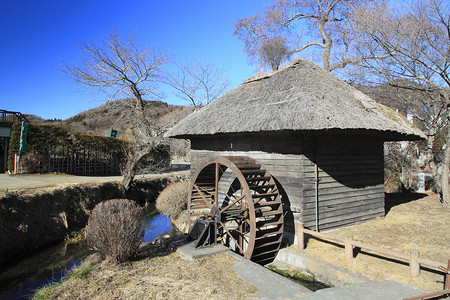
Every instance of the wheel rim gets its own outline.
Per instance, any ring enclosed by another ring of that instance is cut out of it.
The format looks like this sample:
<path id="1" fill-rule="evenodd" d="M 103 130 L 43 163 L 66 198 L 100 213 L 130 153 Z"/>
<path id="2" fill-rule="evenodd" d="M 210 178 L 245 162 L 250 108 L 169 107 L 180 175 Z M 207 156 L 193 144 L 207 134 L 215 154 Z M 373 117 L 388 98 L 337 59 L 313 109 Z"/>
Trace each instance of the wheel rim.
<path id="1" fill-rule="evenodd" d="M 261 263 L 266 263 L 272 261 L 280 247 L 283 230 L 283 215 L 282 206 L 278 189 L 273 178 L 260 163 L 253 159 L 241 156 L 231 157 L 224 157 L 220 156 L 207 159 L 201 164 L 192 178 L 191 189 L 191 197 L 189 205 L 189 215 L 190 225 L 201 215 L 214 215 L 218 221 L 218 241 L 248 259 Z"/>

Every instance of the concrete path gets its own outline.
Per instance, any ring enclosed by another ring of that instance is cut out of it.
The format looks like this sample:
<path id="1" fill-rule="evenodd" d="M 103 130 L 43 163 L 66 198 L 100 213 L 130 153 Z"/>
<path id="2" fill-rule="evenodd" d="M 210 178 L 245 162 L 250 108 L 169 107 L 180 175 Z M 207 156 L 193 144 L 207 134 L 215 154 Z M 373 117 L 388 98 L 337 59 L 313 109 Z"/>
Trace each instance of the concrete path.
<path id="1" fill-rule="evenodd" d="M 298 299 L 302 296 L 313 292 L 312 291 L 301 285 L 291 280 L 273 272 L 231 251 L 223 245 L 219 245 L 198 249 L 193 248 L 192 243 L 179 247 L 177 251 L 182 255 L 190 260 L 227 251 L 227 252 L 238 260 L 234 263 L 233 268 L 238 276 L 244 280 L 256 286 L 258 290 L 254 296 L 257 299 L 269 300 L 288 299 Z"/>
<path id="2" fill-rule="evenodd" d="M 380 280 L 378 281 L 371 281 L 345 287 L 322 289 L 301 298 L 303 300 L 319 300 L 323 299 L 344 300 L 351 300 L 355 299 L 368 300 L 400 300 L 409 297 L 417 296 L 425 293 L 425 292 L 410 286 L 392 281 Z"/>
<path id="3" fill-rule="evenodd" d="M 311 294 L 313 292 L 305 287 L 262 266 L 244 258 L 230 251 L 230 254 L 237 258 L 239 260 L 232 266 L 238 276 L 257 287 L 258 290 L 254 296 L 257 299 L 265 300 L 298 299 L 305 295 Z"/>
<path id="4" fill-rule="evenodd" d="M 332 286 L 339 287 L 357 284 L 369 281 L 368 279 L 358 274 L 353 273 L 317 258 L 313 258 L 297 251 L 295 246 L 289 246 L 291 247 L 284 248 L 279 251 L 273 263 L 278 269 L 289 269 L 289 266 L 293 267 L 299 270 L 305 269 L 314 274 L 316 279 L 319 281 Z"/>
<path id="5" fill-rule="evenodd" d="M 218 245 L 197 250 L 193 248 L 191 244 L 187 244 L 178 248 L 178 252 L 189 259 L 194 259 L 227 251 L 238 260 L 234 263 L 233 268 L 239 277 L 257 287 L 258 291 L 254 296 L 257 299 L 267 300 L 272 299 L 290 299 L 313 300 L 331 299 L 334 300 L 400 300 L 407 297 L 411 297 L 423 294 L 426 292 L 407 285 L 391 281 L 382 280 L 378 281 L 360 280 L 356 280 L 357 283 L 340 287 L 329 288 L 320 290 L 313 292 L 300 284 L 288 279 L 242 257 L 230 251 L 222 245 Z"/>
<path id="6" fill-rule="evenodd" d="M 212 246 L 201 248 L 197 248 L 199 249 L 194 248 L 194 242 L 192 242 L 183 245 L 177 249 L 177 252 L 181 254 L 181 255 L 189 260 L 193 260 L 201 258 L 205 256 L 215 255 L 216 254 L 229 251 L 229 249 L 223 245 L 219 244 Z"/>

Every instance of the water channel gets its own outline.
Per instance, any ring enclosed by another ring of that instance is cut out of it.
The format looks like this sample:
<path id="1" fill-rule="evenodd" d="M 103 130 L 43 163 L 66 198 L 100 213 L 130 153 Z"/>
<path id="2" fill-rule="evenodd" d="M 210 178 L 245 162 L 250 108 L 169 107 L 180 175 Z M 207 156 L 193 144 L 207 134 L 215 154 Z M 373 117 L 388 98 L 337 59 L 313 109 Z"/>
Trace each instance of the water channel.
<path id="1" fill-rule="evenodd" d="M 82 260 L 90 254 L 86 242 L 82 242 L 75 244 L 63 244 L 46 249 L 22 260 L 4 270 L 0 270 L 0 299 L 29 299 L 35 290 L 51 282 L 58 282 L 68 271 L 82 262 Z M 153 242 L 159 234 L 172 233 L 172 221 L 165 216 L 158 214 L 152 214 L 147 217 L 145 223 L 145 232 L 143 242 Z"/>

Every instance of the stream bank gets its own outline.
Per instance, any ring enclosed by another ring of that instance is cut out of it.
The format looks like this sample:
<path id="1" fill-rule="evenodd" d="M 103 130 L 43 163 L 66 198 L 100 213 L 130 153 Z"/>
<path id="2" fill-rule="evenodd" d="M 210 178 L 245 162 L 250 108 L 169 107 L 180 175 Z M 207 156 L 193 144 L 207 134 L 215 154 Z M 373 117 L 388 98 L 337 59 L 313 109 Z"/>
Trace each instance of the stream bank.
<path id="1" fill-rule="evenodd" d="M 77 242 L 64 242 L 60 244 L 41 251 L 30 257 L 24 259 L 0 272 L 0 299 L 6 299 L 10 300 L 21 299 L 27 299 L 38 289 L 51 283 L 59 282 L 73 268 L 80 265 L 87 256 L 91 253 L 84 238 Z M 159 235 L 168 234 L 177 234 L 176 228 L 173 228 L 171 220 L 167 217 L 158 213 L 153 209 L 147 210 L 144 225 L 145 231 L 144 233 L 143 244 L 152 243 Z"/>
<path id="2" fill-rule="evenodd" d="M 114 198 L 124 198 L 133 199 L 143 206 L 154 201 L 161 191 L 171 182 L 189 180 L 189 176 L 182 174 L 164 175 L 156 177 L 139 179 L 135 180 L 133 187 L 129 192 L 123 191 L 117 181 L 94 183 L 87 183 L 42 189 L 29 189 L 1 192 L 0 197 L 0 246 L 0 266 L 3 270 L 7 266 L 41 249 L 48 247 L 62 241 L 73 232 L 81 230 L 85 225 L 91 211 L 98 202 Z"/>

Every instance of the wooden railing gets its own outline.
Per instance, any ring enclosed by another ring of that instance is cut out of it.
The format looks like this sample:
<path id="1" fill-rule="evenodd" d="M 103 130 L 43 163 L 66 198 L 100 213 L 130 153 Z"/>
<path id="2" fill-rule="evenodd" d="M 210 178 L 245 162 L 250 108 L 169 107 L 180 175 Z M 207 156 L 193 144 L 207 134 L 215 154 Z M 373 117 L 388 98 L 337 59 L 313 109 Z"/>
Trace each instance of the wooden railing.
<path id="1" fill-rule="evenodd" d="M 403 298 L 403 300 L 418 300 L 435 299 L 440 299 L 440 297 L 448 295 L 446 296 L 449 296 L 450 294 L 450 289 L 446 289 L 446 290 L 429 293 L 424 294 L 417 296 L 407 298 Z"/>
<path id="2" fill-rule="evenodd" d="M 421 266 L 427 267 L 429 269 L 443 273 L 446 273 L 446 267 L 441 263 L 423 258 L 421 258 L 419 250 L 411 249 L 409 254 L 404 253 L 381 248 L 353 240 L 352 236 L 348 235 L 345 239 L 340 238 L 327 234 L 310 230 L 305 228 L 301 224 L 295 229 L 299 231 L 298 238 L 298 246 L 299 250 L 305 249 L 305 241 L 304 236 L 307 234 L 318 238 L 324 240 L 330 241 L 345 246 L 345 255 L 347 259 L 353 259 L 354 255 L 354 248 L 357 247 L 384 257 L 408 263 L 410 267 L 410 273 L 413 278 L 419 276 Z"/>
<path id="3" fill-rule="evenodd" d="M 0 123 L 3 123 L 12 124 L 16 122 L 26 121 L 28 124 L 29 122 L 23 114 L 19 112 L 9 111 L 4 110 L 0 110 Z"/>

